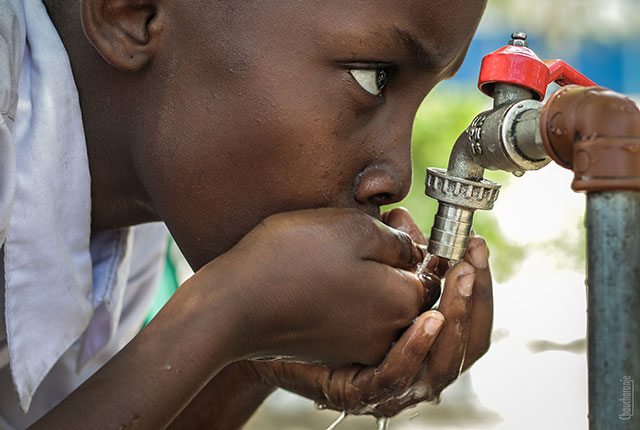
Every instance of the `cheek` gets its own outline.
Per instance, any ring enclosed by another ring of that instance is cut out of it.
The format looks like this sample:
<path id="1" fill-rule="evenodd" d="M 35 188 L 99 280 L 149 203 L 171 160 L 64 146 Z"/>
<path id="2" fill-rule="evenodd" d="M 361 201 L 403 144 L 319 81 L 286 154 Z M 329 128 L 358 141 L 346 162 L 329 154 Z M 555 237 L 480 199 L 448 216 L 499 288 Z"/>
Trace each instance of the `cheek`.
<path id="1" fill-rule="evenodd" d="M 265 217 L 278 212 L 325 206 L 353 206 L 353 182 L 375 151 L 364 151 L 366 140 L 353 130 L 361 130 L 357 114 L 339 105 L 324 93 L 311 91 L 309 85 L 277 87 L 261 83 L 260 90 L 247 91 L 256 85 L 246 81 L 241 85 L 231 85 L 223 95 L 189 93 L 190 87 L 178 89 L 166 98 L 175 104 L 162 122 L 163 130 L 158 131 L 152 153 L 145 154 L 155 161 L 147 171 L 147 188 L 157 211 L 166 222 L 191 264 L 197 268 L 228 249 Z M 179 103 L 182 99 L 199 101 L 189 104 Z"/>
<path id="2" fill-rule="evenodd" d="M 227 174 L 241 184 L 245 178 L 239 177 L 240 172 L 246 172 L 262 188 L 256 193 L 285 208 L 299 208 L 342 203 L 350 192 L 353 179 L 364 166 L 370 157 L 366 147 L 361 119 L 347 102 L 345 93 L 330 87 L 331 80 L 326 76 L 339 75 L 338 71 L 308 71 L 298 73 L 308 79 L 285 79 L 292 74 L 278 69 L 278 65 L 269 65 L 256 70 L 271 70 L 272 74 L 255 72 L 235 85 L 239 90 L 228 92 L 232 95 L 221 103 L 228 108 L 224 116 L 218 119 L 214 132 L 230 143 L 219 149 L 224 159 L 223 167 L 233 166 Z"/>

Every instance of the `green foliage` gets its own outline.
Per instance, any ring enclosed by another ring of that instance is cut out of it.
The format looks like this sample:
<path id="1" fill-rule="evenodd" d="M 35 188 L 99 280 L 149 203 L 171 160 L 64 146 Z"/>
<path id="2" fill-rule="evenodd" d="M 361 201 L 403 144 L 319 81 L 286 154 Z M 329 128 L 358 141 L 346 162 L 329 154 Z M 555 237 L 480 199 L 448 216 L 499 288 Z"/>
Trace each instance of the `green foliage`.
<path id="1" fill-rule="evenodd" d="M 391 206 L 404 206 L 411 212 L 417 224 L 425 234 L 429 233 L 437 208 L 437 202 L 424 194 L 426 167 L 446 167 L 452 147 L 458 137 L 466 128 L 478 113 L 491 108 L 491 99 L 469 88 L 456 88 L 450 84 L 439 87 L 430 94 L 418 111 L 414 124 L 412 141 L 414 174 L 413 179 L 413 186 L 407 198 L 399 204 Z M 517 271 L 519 262 L 525 255 L 524 247 L 511 244 L 500 230 L 496 219 L 491 212 L 478 211 L 474 219 L 474 230 L 485 238 L 491 250 L 492 270 L 497 281 L 504 281 Z M 511 176 L 503 172 L 487 172 L 486 177 L 505 185 L 511 180 Z"/>

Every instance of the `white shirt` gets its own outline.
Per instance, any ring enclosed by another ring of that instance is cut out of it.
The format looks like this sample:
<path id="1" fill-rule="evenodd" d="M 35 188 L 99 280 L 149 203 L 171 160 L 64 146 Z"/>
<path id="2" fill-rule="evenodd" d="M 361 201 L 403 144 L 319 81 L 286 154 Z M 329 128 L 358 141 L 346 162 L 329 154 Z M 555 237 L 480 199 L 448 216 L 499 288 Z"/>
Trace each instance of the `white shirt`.
<path id="1" fill-rule="evenodd" d="M 40 0 L 0 0 L 0 235 L 4 264 L 0 266 L 6 328 L 0 323 L 0 428 L 24 428 L 54 406 L 110 358 L 135 335 L 141 326 L 153 296 L 165 255 L 167 233 L 163 225 L 153 224 L 91 235 L 90 175 L 78 96 L 66 51 Z"/>

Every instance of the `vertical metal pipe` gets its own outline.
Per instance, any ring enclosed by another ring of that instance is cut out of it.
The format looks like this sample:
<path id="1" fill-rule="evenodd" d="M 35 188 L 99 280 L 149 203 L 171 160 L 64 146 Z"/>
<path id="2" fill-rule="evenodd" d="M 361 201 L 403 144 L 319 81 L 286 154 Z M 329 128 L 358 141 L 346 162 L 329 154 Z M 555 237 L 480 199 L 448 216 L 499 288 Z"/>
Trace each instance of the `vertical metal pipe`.
<path id="1" fill-rule="evenodd" d="M 586 222 L 587 230 L 588 272 L 588 354 L 589 376 L 589 421 L 591 430 L 640 429 L 640 417 L 636 411 L 638 390 L 636 386 L 640 381 L 640 191 L 605 191 L 588 193 Z"/>

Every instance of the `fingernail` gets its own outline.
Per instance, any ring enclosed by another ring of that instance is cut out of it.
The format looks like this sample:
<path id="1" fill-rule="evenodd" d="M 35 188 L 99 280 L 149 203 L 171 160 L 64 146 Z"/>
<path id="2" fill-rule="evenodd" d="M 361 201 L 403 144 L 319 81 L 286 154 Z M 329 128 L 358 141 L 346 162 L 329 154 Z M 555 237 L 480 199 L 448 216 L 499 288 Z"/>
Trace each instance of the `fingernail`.
<path id="1" fill-rule="evenodd" d="M 436 317 L 430 317 L 426 322 L 424 328 L 426 334 L 431 335 L 436 335 L 440 329 L 443 324 L 443 320 Z"/>
<path id="2" fill-rule="evenodd" d="M 473 241 L 477 244 L 470 249 L 470 254 L 469 256 L 472 263 L 476 268 L 481 269 L 486 269 L 488 266 L 488 256 L 486 244 L 483 239 L 478 239 Z"/>
<path id="3" fill-rule="evenodd" d="M 472 295 L 473 291 L 473 285 L 475 277 L 471 274 L 466 274 L 458 277 L 459 287 L 459 293 L 463 296 L 468 297 Z"/>

